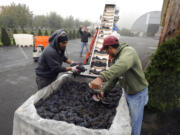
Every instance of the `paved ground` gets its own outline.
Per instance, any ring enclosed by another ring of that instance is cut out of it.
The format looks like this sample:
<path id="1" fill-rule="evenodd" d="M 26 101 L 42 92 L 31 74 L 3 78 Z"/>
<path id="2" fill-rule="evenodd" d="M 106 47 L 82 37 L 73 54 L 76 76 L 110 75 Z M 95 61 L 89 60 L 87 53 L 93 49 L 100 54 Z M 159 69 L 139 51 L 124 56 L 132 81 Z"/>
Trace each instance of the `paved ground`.
<path id="1" fill-rule="evenodd" d="M 33 62 L 32 55 L 32 47 L 28 48 L 19 48 L 14 46 L 12 47 L 0 47 L 0 109 L 0 123 L 1 121 L 0 128 L 0 134 L 3 135 L 11 135 L 12 133 L 13 123 L 13 119 L 14 111 L 29 97 L 37 91 L 37 87 L 35 81 L 35 77 L 34 68 L 35 68 L 37 64 Z M 150 38 L 125 37 L 121 37 L 120 41 L 125 42 L 133 46 L 137 51 L 143 63 L 145 63 L 145 61 L 154 50 L 157 46 L 158 40 L 157 40 Z M 69 41 L 67 49 L 67 54 L 69 58 L 75 61 L 79 61 L 83 62 L 84 58 L 80 58 L 79 56 L 80 48 L 80 41 L 78 38 L 77 40 L 73 40 Z"/>

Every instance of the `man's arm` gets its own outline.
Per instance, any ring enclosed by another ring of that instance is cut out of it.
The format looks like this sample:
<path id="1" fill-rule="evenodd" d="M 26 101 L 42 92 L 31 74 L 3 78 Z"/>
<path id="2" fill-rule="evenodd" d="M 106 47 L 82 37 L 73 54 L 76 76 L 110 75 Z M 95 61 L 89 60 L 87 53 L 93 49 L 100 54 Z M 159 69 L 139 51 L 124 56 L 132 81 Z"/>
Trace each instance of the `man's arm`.
<path id="1" fill-rule="evenodd" d="M 105 86 L 101 86 L 103 87 L 98 91 L 104 92 L 107 92 L 114 88 L 118 80 L 118 78 L 115 78 L 117 79 L 107 81 L 104 85 Z"/>
<path id="2" fill-rule="evenodd" d="M 101 77 L 97 77 L 97 78 L 90 82 L 90 87 L 93 89 L 100 89 L 97 91 L 102 92 L 108 91 L 112 89 L 113 89 L 116 84 L 118 80 L 118 78 L 115 78 L 117 79 L 107 81 L 104 86 L 102 86 L 103 82 L 103 79 Z"/>
<path id="3" fill-rule="evenodd" d="M 65 67 L 59 64 L 58 59 L 59 58 L 52 54 L 50 55 L 46 55 L 47 64 L 49 65 L 51 71 L 54 71 L 58 73 L 61 72 L 72 71 L 72 67 Z M 71 64 L 72 64 L 72 61 L 71 60 L 66 58 L 65 56 L 63 62 L 65 60 L 66 63 Z"/>
<path id="4" fill-rule="evenodd" d="M 82 35 L 83 34 L 82 30 L 82 26 L 80 26 L 79 31 L 80 34 Z"/>
<path id="5" fill-rule="evenodd" d="M 115 64 L 114 64 L 107 70 L 100 73 L 100 77 L 105 81 L 114 80 L 114 79 L 119 77 L 128 70 L 134 65 L 134 61 L 136 56 L 136 53 L 134 49 L 132 48 L 126 47 L 128 48 L 124 48 L 122 54 L 118 59 Z"/>
<path id="6" fill-rule="evenodd" d="M 72 60 L 68 59 L 65 61 L 66 63 L 71 65 L 72 64 Z"/>
<path id="7" fill-rule="evenodd" d="M 72 67 L 66 67 L 66 71 L 72 71 Z"/>

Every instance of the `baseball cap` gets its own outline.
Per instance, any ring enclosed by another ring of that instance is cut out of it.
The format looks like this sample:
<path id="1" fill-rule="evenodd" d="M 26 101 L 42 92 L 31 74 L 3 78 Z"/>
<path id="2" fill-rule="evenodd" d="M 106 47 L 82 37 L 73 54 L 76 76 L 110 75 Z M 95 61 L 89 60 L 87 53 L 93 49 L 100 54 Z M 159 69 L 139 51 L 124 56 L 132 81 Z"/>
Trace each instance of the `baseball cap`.
<path id="1" fill-rule="evenodd" d="M 68 36 L 65 34 L 63 34 L 58 37 L 58 42 L 64 42 L 68 41 Z"/>
<path id="2" fill-rule="evenodd" d="M 105 38 L 103 42 L 103 48 L 102 46 L 101 51 L 104 50 L 105 47 L 111 45 L 119 44 L 119 42 L 117 38 L 118 37 L 113 36 L 109 36 Z"/>

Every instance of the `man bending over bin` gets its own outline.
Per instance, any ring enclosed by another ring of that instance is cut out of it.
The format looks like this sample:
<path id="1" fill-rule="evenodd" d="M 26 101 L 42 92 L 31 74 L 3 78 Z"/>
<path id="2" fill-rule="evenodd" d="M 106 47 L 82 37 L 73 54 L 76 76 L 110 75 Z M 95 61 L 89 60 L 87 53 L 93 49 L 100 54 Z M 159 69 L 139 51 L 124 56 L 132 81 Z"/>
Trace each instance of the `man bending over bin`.
<path id="1" fill-rule="evenodd" d="M 134 48 L 131 47 L 124 43 L 125 44 L 119 44 L 119 43 L 118 39 L 114 36 L 109 36 L 104 39 L 103 46 L 101 50 L 105 50 L 107 54 L 111 55 L 113 65 L 107 70 L 100 73 L 100 75 L 89 83 L 90 88 L 97 90 L 101 93 L 94 95 L 95 99 L 99 99 L 103 98 L 104 94 L 104 92 L 108 92 L 109 91 L 115 86 L 118 81 L 119 85 L 124 88 L 125 92 L 125 96 L 127 101 L 130 113 L 132 130 L 132 135 L 140 135 L 143 116 L 144 110 L 144 106 L 147 104 L 148 100 L 148 83 L 145 77 L 144 73 L 142 69 L 141 62 Z M 106 82 L 103 86 L 102 88 L 103 81 L 104 82 Z"/>
<path id="2" fill-rule="evenodd" d="M 68 37 L 66 33 L 63 29 L 58 29 L 60 30 L 57 30 L 50 36 L 49 41 L 49 45 L 44 49 L 42 54 L 39 59 L 37 68 L 35 69 L 36 77 L 36 81 L 38 88 L 38 90 L 41 89 L 46 86 L 53 82 L 57 78 L 58 74 L 62 72 L 71 71 L 74 73 L 75 73 L 79 72 L 78 67 L 78 63 L 76 63 L 66 57 L 64 53 L 68 42 Z M 71 65 L 70 67 L 66 67 L 62 66 L 63 62 L 65 62 Z"/>

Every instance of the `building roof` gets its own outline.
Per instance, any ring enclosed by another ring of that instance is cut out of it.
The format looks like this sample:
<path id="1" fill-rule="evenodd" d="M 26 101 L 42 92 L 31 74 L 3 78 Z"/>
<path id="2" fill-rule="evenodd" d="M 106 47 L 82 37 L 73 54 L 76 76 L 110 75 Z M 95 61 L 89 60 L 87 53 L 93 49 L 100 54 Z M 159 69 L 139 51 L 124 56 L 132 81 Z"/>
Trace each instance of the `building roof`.
<path id="1" fill-rule="evenodd" d="M 153 11 L 149 12 L 139 17 L 134 23 L 131 28 L 132 31 L 137 32 L 146 32 L 147 30 L 148 25 L 151 24 L 155 24 L 160 25 L 161 16 L 161 12 L 159 11 Z"/>

